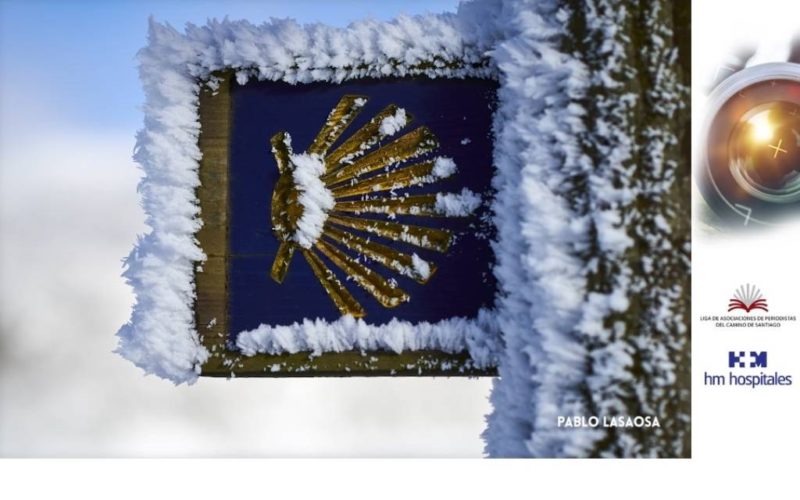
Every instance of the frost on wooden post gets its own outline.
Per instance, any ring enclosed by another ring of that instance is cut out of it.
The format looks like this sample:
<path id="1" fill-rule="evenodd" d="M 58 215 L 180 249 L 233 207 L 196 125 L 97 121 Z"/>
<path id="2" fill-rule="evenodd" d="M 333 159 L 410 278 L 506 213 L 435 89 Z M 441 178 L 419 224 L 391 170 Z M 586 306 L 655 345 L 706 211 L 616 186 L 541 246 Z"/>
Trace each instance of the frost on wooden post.
<path id="1" fill-rule="evenodd" d="M 438 149 L 438 140 L 426 126 L 419 127 L 375 149 L 370 147 L 401 131 L 412 119 L 403 109 L 391 104 L 331 151 L 332 145 L 339 139 L 367 102 L 367 97 L 346 95 L 341 98 L 306 153 L 293 155 L 288 133 L 280 132 L 272 138 L 272 149 L 280 175 L 272 198 L 272 226 L 280 245 L 271 270 L 271 277 L 279 283 L 283 282 L 295 251 L 299 251 L 341 314 L 362 317 L 366 315 L 365 310 L 319 256 L 324 255 L 350 279 L 370 293 L 383 307 L 391 308 L 410 300 L 410 296 L 375 267 L 409 277 L 424 285 L 434 273 L 437 267 L 414 254 L 410 255 L 385 244 L 381 240 L 409 243 L 421 248 L 446 253 L 454 236 L 446 229 L 405 224 L 391 220 L 397 215 L 424 217 L 468 217 L 480 206 L 480 198 L 466 188 L 459 194 L 437 192 L 409 195 L 403 191 L 408 187 L 432 183 L 453 173 L 456 167 L 451 160 L 436 158 L 428 161 L 420 159 Z M 347 250 L 378 265 L 371 266 L 341 250 Z M 381 214 L 385 219 L 363 218 L 360 214 Z M 376 237 L 370 240 L 359 235 L 354 230 L 366 232 Z"/>
<path id="2" fill-rule="evenodd" d="M 689 202 L 686 156 L 679 145 L 679 136 L 688 126 L 688 53 L 679 53 L 680 37 L 674 31 L 688 5 L 663 1 L 560 0 L 529 5 L 518 26 L 522 36 L 501 43 L 496 56 L 499 66 L 510 68 L 497 119 L 499 243 L 508 250 L 518 249 L 521 257 L 501 252 L 496 272 L 507 293 L 500 301 L 499 316 L 515 315 L 528 321 L 512 322 L 504 331 L 505 352 L 499 362 L 500 377 L 491 396 L 495 408 L 484 436 L 491 456 L 689 456 L 689 349 L 688 336 Z M 654 415 L 661 419 L 660 428 L 564 428 L 558 426 L 558 416 Z M 503 193 L 512 192 L 522 186 L 521 213 L 515 215 L 514 202 L 504 202 Z M 518 172 L 511 167 L 519 156 L 530 159 Z M 521 53 L 534 54 L 523 64 L 516 63 Z"/>

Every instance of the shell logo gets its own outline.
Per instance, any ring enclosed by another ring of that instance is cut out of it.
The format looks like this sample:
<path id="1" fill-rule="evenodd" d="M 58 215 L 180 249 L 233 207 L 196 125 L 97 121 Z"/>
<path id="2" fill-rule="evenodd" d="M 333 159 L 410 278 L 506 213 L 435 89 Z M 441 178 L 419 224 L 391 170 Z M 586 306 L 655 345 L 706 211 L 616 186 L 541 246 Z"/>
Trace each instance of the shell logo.
<path id="1" fill-rule="evenodd" d="M 480 197 L 466 189 L 459 193 L 430 192 L 410 194 L 408 188 L 430 185 L 456 174 L 456 165 L 450 158 L 434 155 L 439 146 L 437 138 L 427 127 L 421 126 L 395 139 L 396 135 L 412 121 L 413 116 L 392 103 L 331 150 L 367 102 L 367 96 L 345 95 L 332 110 L 310 147 L 304 153 L 294 154 L 289 133 L 279 132 L 271 138 L 272 151 L 280 174 L 272 195 L 271 218 L 273 232 L 280 244 L 271 269 L 271 277 L 281 284 L 289 270 L 294 253 L 299 251 L 341 314 L 364 318 L 366 311 L 321 257 L 322 255 L 357 285 L 363 288 L 384 307 L 392 308 L 410 300 L 410 296 L 390 277 L 384 276 L 379 270 L 405 276 L 425 285 L 436 271 L 436 264 L 420 257 L 412 251 L 401 251 L 382 242 L 393 242 L 446 254 L 453 240 L 453 233 L 441 227 L 443 218 L 470 216 L 481 203 Z M 436 222 L 435 227 L 397 222 L 396 216 L 412 217 Z"/>

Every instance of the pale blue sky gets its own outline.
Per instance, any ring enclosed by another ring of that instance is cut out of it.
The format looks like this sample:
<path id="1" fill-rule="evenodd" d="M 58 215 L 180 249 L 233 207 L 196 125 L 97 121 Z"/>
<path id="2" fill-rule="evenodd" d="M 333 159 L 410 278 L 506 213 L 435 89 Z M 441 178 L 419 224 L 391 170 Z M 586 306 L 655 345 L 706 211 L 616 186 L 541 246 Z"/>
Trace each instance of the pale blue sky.
<path id="1" fill-rule="evenodd" d="M 389 19 L 401 13 L 411 14 L 455 10 L 459 0 L 406 0 L 402 1 L 328 0 L 233 0 L 224 2 L 203 0 L 129 1 L 71 0 L 0 0 L 0 113 L 17 115 L 22 110 L 13 108 L 31 103 L 31 95 L 20 98 L 24 93 L 41 95 L 38 105 L 58 109 L 59 115 L 68 117 L 73 126 L 104 129 L 135 128 L 143 121 L 139 107 L 143 100 L 136 67 L 135 54 L 146 42 L 147 20 L 150 15 L 181 29 L 187 22 L 203 25 L 208 18 L 246 19 L 257 24 L 272 17 L 290 17 L 302 22 L 320 22 L 343 27 L 353 20 L 366 17 Z"/>

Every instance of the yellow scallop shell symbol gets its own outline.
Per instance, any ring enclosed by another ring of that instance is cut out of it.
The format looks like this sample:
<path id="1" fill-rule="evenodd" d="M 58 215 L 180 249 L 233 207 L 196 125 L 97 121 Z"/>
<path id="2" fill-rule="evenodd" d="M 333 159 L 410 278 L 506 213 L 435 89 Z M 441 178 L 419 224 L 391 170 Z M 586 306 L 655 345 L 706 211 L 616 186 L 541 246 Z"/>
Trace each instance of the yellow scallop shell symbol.
<path id="1" fill-rule="evenodd" d="M 422 160 L 438 149 L 438 140 L 427 127 L 422 126 L 396 139 L 392 138 L 413 119 L 408 112 L 392 103 L 331 152 L 328 151 L 353 121 L 367 102 L 366 96 L 344 95 L 330 113 L 324 125 L 309 148 L 302 154 L 293 153 L 288 132 L 279 132 L 271 138 L 272 149 L 280 175 L 274 189 L 271 206 L 273 231 L 280 244 L 271 269 L 271 277 L 278 283 L 284 282 L 294 251 L 299 250 L 342 315 L 366 316 L 364 309 L 321 258 L 320 254 L 346 274 L 348 278 L 367 291 L 384 307 L 391 308 L 411 299 L 393 280 L 388 279 L 368 265 L 373 264 L 425 284 L 435 271 L 437 266 L 413 253 L 404 253 L 379 242 L 384 239 L 445 253 L 451 244 L 453 233 L 443 229 L 405 224 L 393 220 L 396 214 L 423 217 L 461 217 L 470 215 L 480 203 L 480 198 L 465 188 L 460 194 L 447 193 L 409 194 L 404 192 L 407 188 L 434 183 L 455 173 L 456 167 L 451 159 L 442 156 Z"/>

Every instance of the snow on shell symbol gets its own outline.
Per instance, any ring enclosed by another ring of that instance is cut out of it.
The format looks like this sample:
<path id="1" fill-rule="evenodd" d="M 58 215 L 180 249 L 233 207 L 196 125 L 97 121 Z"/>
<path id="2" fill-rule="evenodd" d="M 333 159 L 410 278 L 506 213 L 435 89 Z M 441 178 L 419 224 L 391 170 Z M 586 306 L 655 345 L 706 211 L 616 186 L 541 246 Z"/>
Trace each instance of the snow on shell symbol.
<path id="1" fill-rule="evenodd" d="M 413 253 L 405 253 L 374 240 L 384 239 L 446 254 L 453 239 L 452 233 L 444 229 L 406 224 L 394 221 L 395 215 L 426 217 L 466 217 L 480 205 L 480 197 L 465 188 L 461 193 L 410 194 L 402 192 L 410 187 L 433 184 L 454 174 L 457 169 L 452 159 L 444 157 L 422 158 L 436 151 L 439 145 L 436 137 L 427 127 L 422 126 L 383 145 L 379 144 L 406 127 L 412 118 L 405 110 L 393 104 L 389 105 L 332 151 L 328 151 L 356 117 L 367 102 L 366 96 L 344 95 L 334 108 L 311 145 L 304 153 L 293 154 L 290 134 L 281 131 L 270 139 L 279 174 L 272 197 L 271 218 L 274 233 L 280 244 L 271 269 L 271 276 L 277 283 L 283 283 L 295 251 L 299 251 L 342 315 L 364 317 L 367 313 L 321 258 L 320 253 L 375 298 L 383 307 L 392 308 L 410 300 L 410 296 L 396 284 L 395 280 L 384 276 L 375 268 L 379 267 L 425 284 L 435 272 L 437 266 Z"/>

